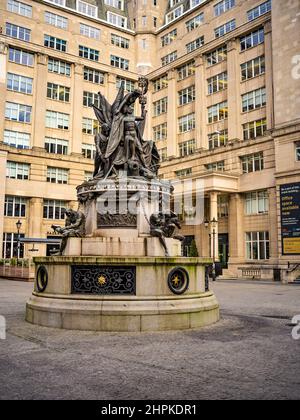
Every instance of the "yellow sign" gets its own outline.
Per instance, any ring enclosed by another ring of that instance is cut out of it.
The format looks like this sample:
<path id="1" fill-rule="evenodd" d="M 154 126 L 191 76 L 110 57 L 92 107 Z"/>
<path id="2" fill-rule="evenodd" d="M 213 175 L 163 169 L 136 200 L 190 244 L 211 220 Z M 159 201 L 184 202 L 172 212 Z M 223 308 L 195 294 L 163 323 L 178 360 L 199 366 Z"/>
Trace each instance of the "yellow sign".
<path id="1" fill-rule="evenodd" d="M 291 254 L 289 255 L 296 254 L 300 254 L 300 238 L 284 238 L 283 241 L 283 254 Z"/>

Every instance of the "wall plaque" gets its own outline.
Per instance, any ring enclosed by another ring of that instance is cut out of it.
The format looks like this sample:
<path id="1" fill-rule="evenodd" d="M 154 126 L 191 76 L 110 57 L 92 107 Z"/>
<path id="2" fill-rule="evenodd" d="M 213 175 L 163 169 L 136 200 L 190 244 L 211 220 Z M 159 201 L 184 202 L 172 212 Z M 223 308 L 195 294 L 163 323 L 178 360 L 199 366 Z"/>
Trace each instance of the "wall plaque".
<path id="1" fill-rule="evenodd" d="M 77 265 L 72 267 L 71 272 L 71 294 L 90 294 L 111 295 L 115 294 L 130 295 L 136 295 L 136 266 L 126 266 L 122 267 L 116 266 L 86 265 Z"/>

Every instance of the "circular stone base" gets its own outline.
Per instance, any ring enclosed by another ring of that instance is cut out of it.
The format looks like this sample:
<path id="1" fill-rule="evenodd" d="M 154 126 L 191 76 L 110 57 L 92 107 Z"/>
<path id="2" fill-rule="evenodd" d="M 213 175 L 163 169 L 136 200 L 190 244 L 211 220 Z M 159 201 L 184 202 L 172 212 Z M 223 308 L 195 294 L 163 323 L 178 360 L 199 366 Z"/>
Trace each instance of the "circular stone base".
<path id="1" fill-rule="evenodd" d="M 34 293 L 26 305 L 26 321 L 42 326 L 65 329 L 113 332 L 132 332 L 178 330 L 197 328 L 213 324 L 219 320 L 219 306 L 215 296 L 212 292 L 198 294 L 164 297 L 141 296 L 137 297 L 111 297 L 71 296 L 43 294 Z"/>

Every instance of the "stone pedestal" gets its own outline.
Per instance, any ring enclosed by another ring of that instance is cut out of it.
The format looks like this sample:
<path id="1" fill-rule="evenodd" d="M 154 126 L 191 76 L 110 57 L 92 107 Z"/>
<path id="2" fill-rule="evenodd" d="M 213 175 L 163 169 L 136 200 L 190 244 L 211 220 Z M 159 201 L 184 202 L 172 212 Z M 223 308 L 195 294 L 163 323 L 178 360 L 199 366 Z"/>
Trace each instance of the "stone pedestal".
<path id="1" fill-rule="evenodd" d="M 26 312 L 26 320 L 37 325 L 59 328 L 81 330 L 129 332 L 174 330 L 196 328 L 214 323 L 219 320 L 219 305 L 213 293 L 205 290 L 205 265 L 209 262 L 198 258 L 154 258 L 114 257 L 49 257 L 47 258 L 35 258 L 37 270 L 37 279 L 34 292 L 27 305 Z M 176 286 L 180 272 L 184 273 L 186 284 L 176 290 Z M 41 280 L 41 266 L 46 279 L 44 284 Z M 176 274 L 178 267 L 181 271 Z"/>

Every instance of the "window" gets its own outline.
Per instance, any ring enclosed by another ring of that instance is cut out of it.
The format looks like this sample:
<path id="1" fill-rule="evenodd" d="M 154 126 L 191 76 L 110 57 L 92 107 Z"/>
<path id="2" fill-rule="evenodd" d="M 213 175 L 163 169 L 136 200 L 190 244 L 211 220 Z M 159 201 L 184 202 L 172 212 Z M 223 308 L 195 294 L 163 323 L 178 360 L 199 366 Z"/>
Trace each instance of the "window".
<path id="1" fill-rule="evenodd" d="M 248 93 L 244 95 L 242 95 L 242 111 L 244 112 L 248 112 L 262 107 L 266 105 L 266 90 L 265 88 L 261 88 L 254 91 Z"/>
<path id="2" fill-rule="evenodd" d="M 199 14 L 193 18 L 186 22 L 186 28 L 188 32 L 190 32 L 200 26 L 204 21 L 204 15 L 205 14 L 201 13 Z"/>
<path id="3" fill-rule="evenodd" d="M 26 123 L 30 123 L 31 121 L 31 117 L 32 107 L 30 106 L 15 103 L 7 102 L 6 103 L 5 114 L 5 118 L 12 121 L 16 121 Z"/>
<path id="4" fill-rule="evenodd" d="M 263 214 L 268 213 L 269 209 L 269 204 L 268 191 L 266 190 L 262 190 L 264 191 L 259 191 L 247 193 L 245 196 L 245 214 L 248 215 Z"/>
<path id="5" fill-rule="evenodd" d="M 89 172 L 85 171 L 84 174 L 84 182 L 87 182 L 93 179 L 93 172 Z"/>
<path id="6" fill-rule="evenodd" d="M 118 89 L 120 88 L 122 83 L 123 83 L 125 91 L 129 92 L 133 92 L 135 88 L 135 82 L 132 80 L 120 77 L 121 76 L 117 76 L 116 79 L 116 88 Z"/>
<path id="7" fill-rule="evenodd" d="M 243 132 L 244 136 L 243 136 L 245 141 L 247 140 L 254 139 L 256 138 L 264 135 L 267 129 L 267 123 L 266 119 L 261 119 L 259 120 L 247 123 L 243 125 Z"/>
<path id="8" fill-rule="evenodd" d="M 162 67 L 163 66 L 164 66 L 168 64 L 169 64 L 177 59 L 177 51 L 175 51 L 161 58 Z"/>
<path id="9" fill-rule="evenodd" d="M 167 152 L 167 147 L 163 148 L 159 150 L 158 150 L 161 161 L 164 162 L 166 161 L 168 157 Z"/>
<path id="10" fill-rule="evenodd" d="M 195 114 L 193 113 L 186 115 L 179 118 L 178 121 L 179 129 L 179 133 L 183 133 L 194 130 L 195 128 Z"/>
<path id="11" fill-rule="evenodd" d="M 209 149 L 212 150 L 216 148 L 222 147 L 226 145 L 228 141 L 228 130 L 223 130 L 221 131 L 209 134 L 208 137 L 209 145 Z"/>
<path id="12" fill-rule="evenodd" d="M 180 143 L 179 146 L 179 153 L 180 157 L 185 157 L 194 154 L 196 149 L 196 140 L 194 139 Z"/>
<path id="13" fill-rule="evenodd" d="M 215 5 L 214 8 L 214 12 L 215 16 L 219 16 L 229 10 L 235 6 L 235 0 L 223 0 Z"/>
<path id="14" fill-rule="evenodd" d="M 30 42 L 31 32 L 31 30 L 23 27 L 14 25 L 9 23 L 6 23 L 6 35 L 12 37 L 12 38 L 16 38 L 27 42 Z"/>
<path id="15" fill-rule="evenodd" d="M 166 140 L 167 138 L 167 122 L 163 123 L 154 127 L 153 128 L 153 137 L 155 142 L 160 141 Z"/>
<path id="16" fill-rule="evenodd" d="M 95 158 L 96 150 L 95 145 L 93 144 L 82 144 L 82 154 L 85 158 L 89 159 L 93 159 Z"/>
<path id="17" fill-rule="evenodd" d="M 227 58 L 227 45 L 225 45 L 207 54 L 207 62 L 208 66 L 211 66 L 219 63 L 226 60 Z"/>
<path id="18" fill-rule="evenodd" d="M 68 23 L 68 19 L 62 16 L 46 11 L 45 14 L 45 22 L 56 27 L 63 29 L 67 29 Z"/>
<path id="19" fill-rule="evenodd" d="M 207 171 L 218 172 L 224 172 L 225 170 L 225 161 L 218 161 L 220 162 L 216 162 L 205 165 L 205 167 Z"/>
<path id="20" fill-rule="evenodd" d="M 19 14 L 23 16 L 31 18 L 32 16 L 32 6 L 26 4 L 15 0 L 7 0 L 7 10 L 11 12 Z"/>
<path id="21" fill-rule="evenodd" d="M 62 184 L 67 184 L 68 182 L 68 170 L 66 169 L 52 167 L 48 167 L 47 170 L 47 182 L 51 183 Z"/>
<path id="22" fill-rule="evenodd" d="M 34 63 L 34 54 L 27 52 L 26 51 L 10 47 L 8 57 L 9 57 L 9 61 L 12 62 L 23 65 L 32 67 Z"/>
<path id="23" fill-rule="evenodd" d="M 94 49 L 79 45 L 79 57 L 85 58 L 94 61 L 99 61 L 99 51 Z"/>
<path id="24" fill-rule="evenodd" d="M 15 162 L 11 161 L 7 161 L 6 170 L 6 178 L 13 179 L 24 180 L 28 180 L 29 178 L 29 173 L 30 165 L 28 164 Z"/>
<path id="25" fill-rule="evenodd" d="M 181 16 L 183 13 L 184 9 L 183 5 L 181 5 L 175 9 L 167 14 L 166 17 L 166 23 L 169 23 Z"/>
<path id="26" fill-rule="evenodd" d="M 208 123 L 218 122 L 219 121 L 224 120 L 228 118 L 228 105 L 227 101 L 220 103 L 208 108 Z"/>
<path id="27" fill-rule="evenodd" d="M 270 255 L 269 232 L 246 232 L 246 258 L 249 260 L 268 260 L 270 257 Z"/>
<path id="28" fill-rule="evenodd" d="M 4 140 L 3 138 L 4 143 L 12 147 L 15 147 L 21 149 L 28 149 L 30 146 L 30 134 L 8 130 L 4 130 Z"/>
<path id="29" fill-rule="evenodd" d="M 165 75 L 161 77 L 160 78 L 153 81 L 153 86 L 154 92 L 157 92 L 163 89 L 168 87 L 168 82 L 167 75 Z"/>
<path id="30" fill-rule="evenodd" d="M 122 10 L 124 10 L 124 4 L 123 0 L 106 0 L 104 1 L 106 5 Z"/>
<path id="31" fill-rule="evenodd" d="M 99 95 L 96 93 L 95 93 L 84 91 L 83 94 L 83 106 L 88 107 L 92 107 L 92 105 L 94 105 L 99 108 L 100 106 L 100 102 Z"/>
<path id="32" fill-rule="evenodd" d="M 65 1 L 67 0 L 47 0 L 48 2 L 53 3 L 57 5 L 65 7 Z"/>
<path id="33" fill-rule="evenodd" d="M 45 150 L 49 153 L 67 155 L 68 153 L 68 141 L 61 139 L 46 137 L 45 140 Z"/>
<path id="34" fill-rule="evenodd" d="M 129 60 L 119 57 L 112 55 L 110 57 L 110 62 L 111 66 L 125 70 L 129 70 Z"/>
<path id="35" fill-rule="evenodd" d="M 100 128 L 100 124 L 99 124 L 98 120 L 96 120 L 88 118 L 83 118 L 82 121 L 82 131 L 84 134 L 95 135 L 99 132 Z"/>
<path id="36" fill-rule="evenodd" d="M 65 217 L 66 206 L 66 202 L 65 201 L 57 200 L 44 200 L 43 205 L 43 218 L 46 219 L 59 220 L 63 220 Z"/>
<path id="37" fill-rule="evenodd" d="M 192 168 L 185 168 L 187 169 L 183 169 L 176 171 L 175 170 L 175 175 L 178 177 L 184 177 L 192 174 Z"/>
<path id="38" fill-rule="evenodd" d="M 101 72 L 97 70 L 84 67 L 84 80 L 90 82 L 97 84 L 104 84 L 104 74 Z"/>
<path id="39" fill-rule="evenodd" d="M 129 49 L 129 43 L 130 45 L 129 39 L 123 37 L 115 34 L 111 34 L 111 44 L 125 49 Z"/>
<path id="40" fill-rule="evenodd" d="M 210 95 L 217 92 L 228 89 L 227 88 L 227 72 L 223 72 L 223 73 L 217 75 L 209 79 L 208 80 L 208 94 Z"/>
<path id="41" fill-rule="evenodd" d="M 190 3 L 190 8 L 193 8 L 199 5 L 205 1 L 207 0 L 191 0 Z"/>
<path id="42" fill-rule="evenodd" d="M 77 0 L 77 11 L 79 11 L 81 13 L 91 17 L 97 17 L 97 13 L 98 9 L 97 7 L 89 3 L 84 2 L 80 0 Z"/>
<path id="43" fill-rule="evenodd" d="M 26 213 L 26 199 L 22 197 L 16 197 L 11 195 L 7 195 L 5 196 L 4 209 L 4 216 L 13 217 L 25 217 Z"/>
<path id="44" fill-rule="evenodd" d="M 265 73 L 265 58 L 264 56 L 260 56 L 241 65 L 241 75 L 242 81 L 244 81 L 261 75 Z"/>
<path id="45" fill-rule="evenodd" d="M 195 85 L 191 86 L 178 92 L 179 104 L 181 106 L 192 102 L 195 101 Z"/>
<path id="46" fill-rule="evenodd" d="M 232 31 L 235 30 L 236 26 L 236 22 L 234 18 L 233 20 L 215 29 L 215 38 L 219 38 Z"/>
<path id="47" fill-rule="evenodd" d="M 162 37 L 161 38 L 161 43 L 162 47 L 163 47 L 170 44 L 174 41 L 177 36 L 177 29 L 175 29 L 173 30 Z"/>
<path id="48" fill-rule="evenodd" d="M 28 77 L 21 76 L 16 74 L 8 73 L 7 76 L 7 89 L 10 90 L 17 92 L 29 94 L 32 94 L 33 79 Z"/>
<path id="49" fill-rule="evenodd" d="M 53 58 L 49 58 L 48 61 L 48 71 L 51 72 L 63 75 L 70 76 L 71 74 L 71 66 L 69 63 L 59 60 L 57 60 Z"/>
<path id="50" fill-rule="evenodd" d="M 69 116 L 68 114 L 52 111 L 46 110 L 46 127 L 51 128 L 55 128 L 59 129 L 68 130 L 69 128 Z"/>
<path id="51" fill-rule="evenodd" d="M 124 17 L 111 12 L 107 12 L 107 21 L 111 24 L 118 27 L 125 28 L 126 28 L 127 24 L 127 18 Z"/>
<path id="52" fill-rule="evenodd" d="M 242 167 L 243 172 L 244 174 L 258 171 L 262 171 L 264 168 L 264 159 L 263 152 L 258 152 L 260 153 L 257 153 L 241 157 Z"/>
<path id="53" fill-rule="evenodd" d="M 218 195 L 217 200 L 217 204 L 218 210 L 217 208 L 218 215 L 218 219 L 228 217 L 229 213 L 229 206 L 228 195 Z"/>
<path id="54" fill-rule="evenodd" d="M 295 147 L 296 145 L 295 149 L 296 155 L 296 161 L 298 161 L 299 163 L 300 159 L 300 142 L 296 142 Z"/>
<path id="55" fill-rule="evenodd" d="M 178 77 L 178 81 L 182 80 L 195 74 L 195 62 L 193 61 L 190 62 L 182 66 L 177 68 Z"/>
<path id="56" fill-rule="evenodd" d="M 26 215 L 26 199 L 22 197 L 14 196 L 5 196 L 4 211 L 4 216 L 13 217 L 25 217 Z"/>
<path id="57" fill-rule="evenodd" d="M 59 101 L 65 102 L 69 102 L 70 96 L 70 88 L 52 83 L 47 82 L 47 98 Z"/>
<path id="58" fill-rule="evenodd" d="M 81 23 L 80 24 L 80 34 L 89 38 L 100 40 L 100 30 L 94 27 Z"/>
<path id="59" fill-rule="evenodd" d="M 165 97 L 161 99 L 160 100 L 153 103 L 154 115 L 154 116 L 158 116 L 162 114 L 167 112 L 168 99 L 169 98 Z"/>
<path id="60" fill-rule="evenodd" d="M 50 48 L 55 49 L 59 51 L 66 52 L 67 41 L 48 35 L 44 35 L 44 46 Z"/>
<path id="61" fill-rule="evenodd" d="M 264 30 L 263 28 L 248 34 L 248 35 L 241 38 L 240 39 L 241 51 L 243 51 L 247 50 L 264 42 Z"/>
<path id="62" fill-rule="evenodd" d="M 204 45 L 204 36 L 202 36 L 191 42 L 186 45 L 187 51 L 187 53 L 189 53 L 199 48 Z"/>
<path id="63" fill-rule="evenodd" d="M 9 259 L 14 257 L 23 258 L 24 254 L 24 244 L 18 242 L 18 236 L 23 239 L 24 235 L 25 234 L 21 234 L 19 235 L 16 233 L 3 233 L 3 258 Z"/>
<path id="64" fill-rule="evenodd" d="M 271 0 L 269 0 L 256 7 L 247 12 L 248 21 L 251 21 L 256 19 L 264 14 L 268 13 L 272 8 L 272 4 Z"/>

